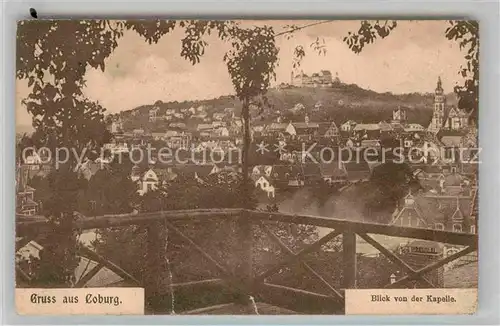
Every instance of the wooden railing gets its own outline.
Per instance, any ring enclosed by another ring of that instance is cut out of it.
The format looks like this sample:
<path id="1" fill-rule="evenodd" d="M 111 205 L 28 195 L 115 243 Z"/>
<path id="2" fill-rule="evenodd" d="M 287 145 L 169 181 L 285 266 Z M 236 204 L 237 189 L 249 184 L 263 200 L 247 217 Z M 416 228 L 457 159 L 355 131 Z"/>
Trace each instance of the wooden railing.
<path id="1" fill-rule="evenodd" d="M 357 236 L 373 247 L 405 273 L 396 280 L 387 284 L 386 287 L 394 287 L 407 286 L 408 281 L 420 281 L 428 288 L 437 286 L 427 278 L 428 273 L 477 250 L 477 235 L 436 230 L 361 222 L 315 216 L 297 215 L 240 209 L 212 209 L 200 210 L 166 211 L 149 213 L 87 217 L 80 218 L 74 224 L 75 229 L 86 230 L 135 225 L 146 225 L 159 222 L 199 253 L 216 268 L 221 277 L 201 281 L 172 284 L 173 289 L 204 287 L 228 287 L 242 293 L 258 297 L 270 303 L 285 306 L 299 312 L 312 312 L 310 308 L 301 310 L 301 305 L 288 302 L 276 302 L 276 298 L 288 297 L 297 303 L 308 301 L 316 313 L 342 313 L 344 302 L 344 290 L 357 287 Z M 175 224 L 194 222 L 208 222 L 216 219 L 237 219 L 240 228 L 238 253 L 241 263 L 235 274 L 230 271 L 223 262 L 219 261 L 178 228 Z M 373 234 L 383 235 L 391 237 L 419 239 L 464 247 L 463 249 L 451 255 L 432 262 L 428 266 L 413 268 L 399 256 L 385 247 L 371 236 Z M 342 278 L 339 286 L 332 285 L 326 277 L 313 268 L 305 259 L 306 255 L 320 251 L 321 247 L 339 236 L 342 236 L 342 265 Z M 315 242 L 304 247 L 299 251 L 292 250 L 270 229 L 268 224 L 277 222 L 292 224 L 308 225 L 332 229 L 329 233 Z M 256 227 L 260 228 L 280 249 L 284 257 L 264 271 L 256 274 L 252 265 L 252 230 Z M 300 263 L 303 268 L 327 290 L 329 294 L 324 294 L 266 282 L 275 274 L 296 263 Z M 80 254 L 96 262 L 96 266 L 75 285 L 82 287 L 102 268 L 106 267 L 131 284 L 142 286 L 140 281 L 112 262 L 86 247 L 82 247 Z M 16 225 L 16 237 L 20 238 L 18 248 L 44 234 L 51 234 L 51 225 L 43 220 L 37 219 L 24 220 L 20 217 Z M 29 276 L 17 268 L 19 275 L 29 281 Z"/>

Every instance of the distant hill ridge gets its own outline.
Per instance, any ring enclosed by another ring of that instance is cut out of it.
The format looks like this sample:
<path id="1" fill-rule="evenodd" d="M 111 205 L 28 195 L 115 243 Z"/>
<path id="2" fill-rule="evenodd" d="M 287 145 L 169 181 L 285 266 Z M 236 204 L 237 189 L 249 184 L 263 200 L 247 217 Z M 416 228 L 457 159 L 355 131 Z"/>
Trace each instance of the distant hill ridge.
<path id="1" fill-rule="evenodd" d="M 302 120 L 305 113 L 309 114 L 310 121 L 334 121 L 338 124 L 351 120 L 361 123 L 371 123 L 390 120 L 392 116 L 392 110 L 401 107 L 407 108 L 408 122 L 420 123 L 426 128 L 431 119 L 434 97 L 434 93 L 412 93 L 406 94 L 378 93 L 374 91 L 361 88 L 355 84 L 342 84 L 332 87 L 321 87 L 315 88 L 290 86 L 270 89 L 266 95 L 269 104 L 259 116 L 253 111 L 254 123 L 266 123 L 276 120 L 277 116 L 281 116 L 283 120 Z M 122 114 L 125 120 L 134 120 L 133 127 L 141 127 L 147 129 L 151 127 L 148 123 L 149 110 L 155 107 L 159 108 L 159 116 L 168 109 L 178 110 L 201 107 L 205 107 L 209 117 L 215 112 L 224 112 L 224 108 L 235 108 L 236 115 L 240 115 L 241 103 L 235 96 L 222 96 L 218 98 L 202 100 L 177 102 L 179 101 L 167 102 L 157 101 L 152 104 L 143 105 L 131 110 L 123 111 Z M 298 103 L 303 104 L 306 111 L 295 116 L 289 111 Z M 446 94 L 448 105 L 456 106 L 458 102 L 454 93 Z M 196 122 L 195 118 L 188 122 Z"/>

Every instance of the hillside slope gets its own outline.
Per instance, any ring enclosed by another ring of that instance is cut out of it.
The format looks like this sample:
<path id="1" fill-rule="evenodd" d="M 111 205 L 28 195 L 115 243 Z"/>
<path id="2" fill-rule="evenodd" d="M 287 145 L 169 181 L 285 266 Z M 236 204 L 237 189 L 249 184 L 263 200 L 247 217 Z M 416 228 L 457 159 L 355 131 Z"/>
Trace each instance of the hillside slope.
<path id="1" fill-rule="evenodd" d="M 361 123 L 372 123 L 391 119 L 393 110 L 399 106 L 407 108 L 408 121 L 427 126 L 431 119 L 433 103 L 433 93 L 423 94 L 418 93 L 404 94 L 379 93 L 361 88 L 354 84 L 342 84 L 329 88 L 310 88 L 292 87 L 280 89 L 270 89 L 267 94 L 268 103 L 263 112 L 251 112 L 255 123 L 265 123 L 275 120 L 278 115 L 285 120 L 303 120 L 304 112 L 293 113 L 291 109 L 299 103 L 303 105 L 311 121 L 334 121 L 339 124 L 351 119 Z M 205 107 L 209 117 L 216 112 L 222 112 L 226 108 L 235 108 L 238 116 L 241 109 L 241 102 L 233 96 L 222 96 L 215 99 L 166 103 L 159 101 L 123 112 L 123 116 L 129 121 L 128 128 L 144 128 L 148 130 L 154 128 L 148 121 L 148 111 L 155 107 L 159 108 L 158 114 L 162 115 L 168 109 L 178 110 L 201 106 Z M 456 105 L 457 101 L 454 94 L 447 94 L 448 105 Z M 188 125 L 199 122 L 196 119 L 185 119 Z"/>

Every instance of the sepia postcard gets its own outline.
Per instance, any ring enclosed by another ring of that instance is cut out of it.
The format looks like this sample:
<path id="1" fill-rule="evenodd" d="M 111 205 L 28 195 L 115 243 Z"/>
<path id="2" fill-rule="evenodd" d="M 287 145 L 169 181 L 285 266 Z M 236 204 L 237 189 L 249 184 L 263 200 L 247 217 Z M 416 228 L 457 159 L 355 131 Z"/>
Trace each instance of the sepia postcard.
<path id="1" fill-rule="evenodd" d="M 16 213 L 15 296 L 18 315 L 213 315 L 474 314 L 477 308 L 478 268 L 478 182 L 479 22 L 456 20 L 92 20 L 27 20 L 18 22 L 16 60 Z"/>

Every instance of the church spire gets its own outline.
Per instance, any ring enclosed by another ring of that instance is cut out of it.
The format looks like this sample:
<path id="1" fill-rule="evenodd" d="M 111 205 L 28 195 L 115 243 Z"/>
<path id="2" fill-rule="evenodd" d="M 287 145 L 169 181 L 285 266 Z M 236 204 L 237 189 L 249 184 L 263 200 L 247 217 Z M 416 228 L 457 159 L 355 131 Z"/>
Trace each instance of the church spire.
<path id="1" fill-rule="evenodd" d="M 436 94 L 441 94 L 443 93 L 442 82 L 440 76 L 439 76 L 437 81 Z"/>

